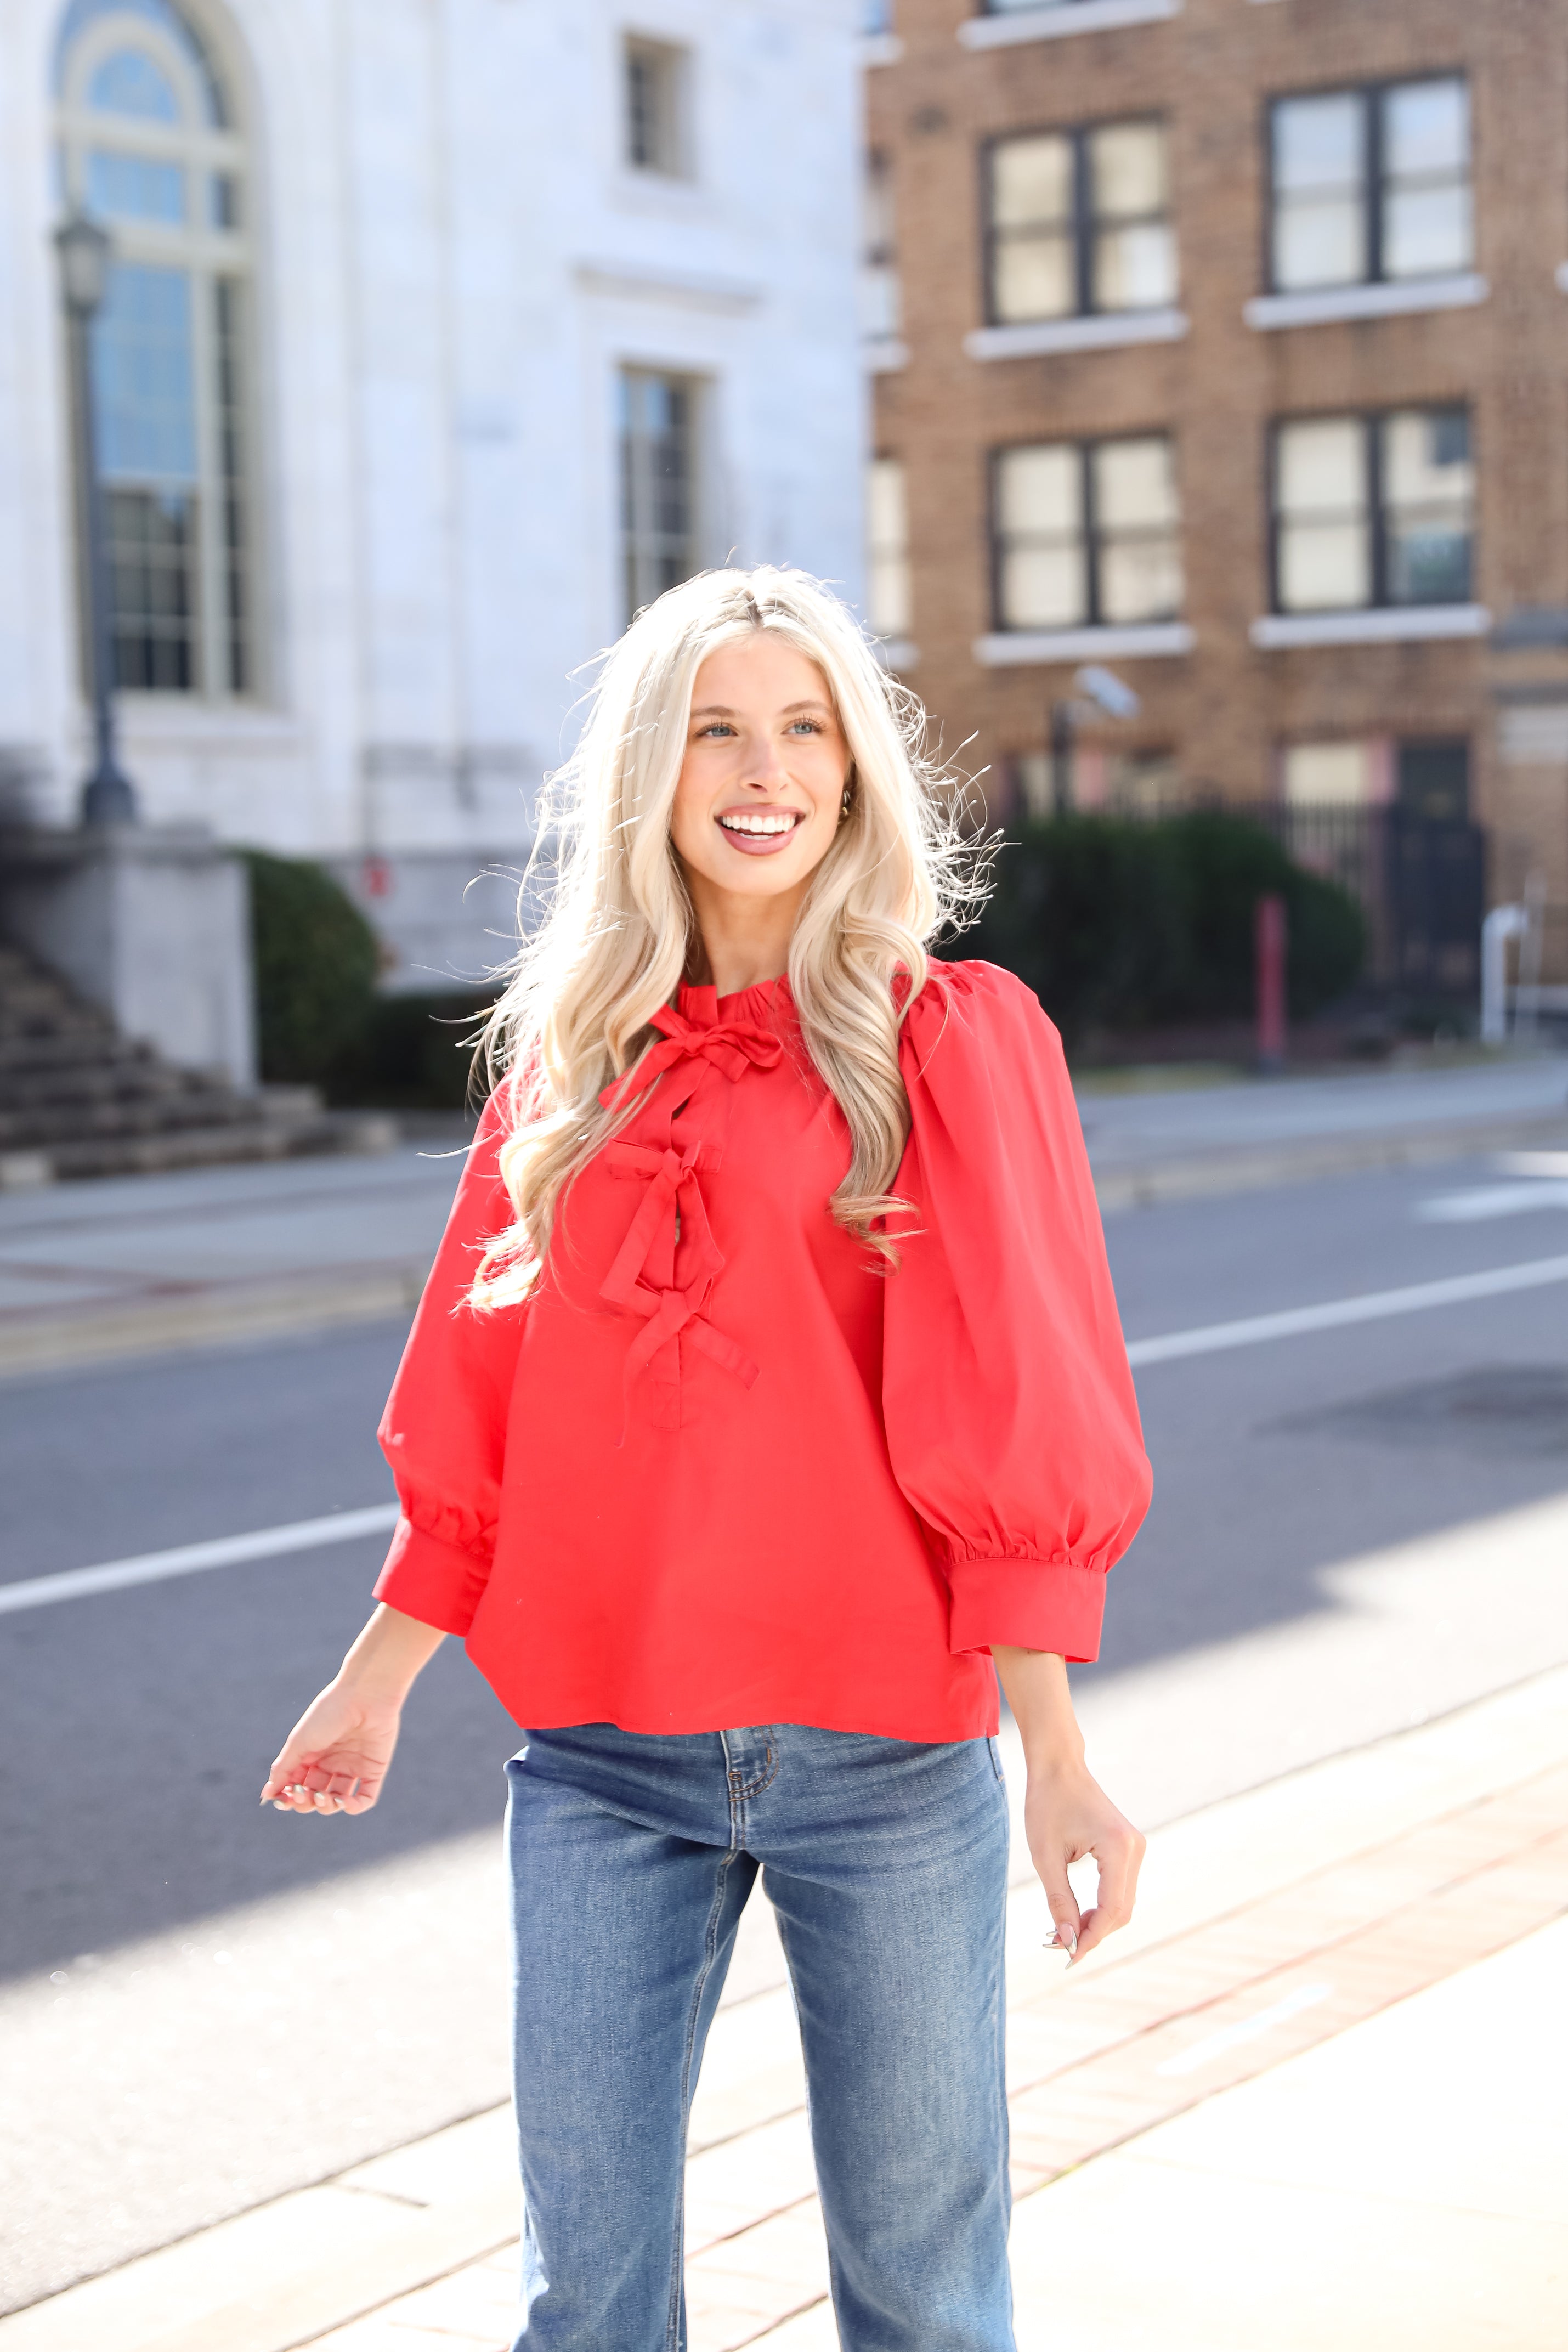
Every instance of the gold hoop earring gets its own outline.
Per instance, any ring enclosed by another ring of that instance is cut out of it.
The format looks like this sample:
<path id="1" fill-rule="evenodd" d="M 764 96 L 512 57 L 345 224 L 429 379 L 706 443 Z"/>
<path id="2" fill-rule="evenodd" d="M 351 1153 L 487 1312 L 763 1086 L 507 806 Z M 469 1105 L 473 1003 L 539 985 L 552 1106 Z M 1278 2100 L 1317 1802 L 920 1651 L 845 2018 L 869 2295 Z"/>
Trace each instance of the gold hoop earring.
<path id="1" fill-rule="evenodd" d="M 842 796 L 839 821 L 841 824 L 848 819 L 852 813 L 855 795 L 855 781 L 852 775 L 846 782 Z"/>

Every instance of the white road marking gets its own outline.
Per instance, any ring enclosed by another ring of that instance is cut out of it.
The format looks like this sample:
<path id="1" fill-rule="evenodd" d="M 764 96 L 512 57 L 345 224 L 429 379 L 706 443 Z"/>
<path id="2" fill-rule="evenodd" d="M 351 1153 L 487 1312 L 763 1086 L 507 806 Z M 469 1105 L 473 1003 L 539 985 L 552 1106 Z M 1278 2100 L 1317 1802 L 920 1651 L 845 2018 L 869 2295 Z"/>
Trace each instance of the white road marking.
<path id="1" fill-rule="evenodd" d="M 267 1559 L 391 1531 L 400 1514 L 396 1504 L 383 1504 L 243 1535 L 198 1543 L 0 1586 L 0 1615 L 248 1561 Z"/>
<path id="2" fill-rule="evenodd" d="M 1477 1222 L 1552 1209 L 1568 1209 L 1568 1181 L 1535 1181 L 1478 1187 L 1427 1198 L 1416 1203 L 1413 1213 L 1421 1222 L 1453 1223 Z"/>
<path id="3" fill-rule="evenodd" d="M 1551 1258 L 1375 1293 L 1133 1341 L 1128 1348 L 1129 1360 L 1134 1368 L 1399 1316 L 1568 1281 L 1568 1255 Z"/>
<path id="4" fill-rule="evenodd" d="M 1232 2049 L 1257 2038 L 1331 1996 L 1334 1989 L 1329 1984 L 1310 1984 L 1298 1989 L 1260 2012 L 1218 2030 L 1185 2051 L 1159 2064 L 1155 2071 L 1161 2076 L 1176 2076 L 1193 2073 Z"/>

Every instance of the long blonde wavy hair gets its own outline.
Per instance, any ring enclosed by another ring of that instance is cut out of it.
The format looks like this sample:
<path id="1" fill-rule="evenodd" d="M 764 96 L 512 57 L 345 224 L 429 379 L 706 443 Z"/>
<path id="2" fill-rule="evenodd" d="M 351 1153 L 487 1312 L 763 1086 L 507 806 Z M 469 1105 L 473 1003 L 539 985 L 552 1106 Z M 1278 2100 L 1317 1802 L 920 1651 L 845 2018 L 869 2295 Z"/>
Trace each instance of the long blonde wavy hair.
<path id="1" fill-rule="evenodd" d="M 897 1055 L 902 1013 L 927 979 L 926 945 L 945 921 L 963 913 L 979 889 L 949 781 L 927 754 L 923 707 L 883 668 L 850 611 L 825 587 L 796 570 L 706 572 L 669 591 L 643 611 L 604 658 L 576 752 L 548 782 L 538 835 L 557 862 L 544 919 L 523 945 L 480 1044 L 510 1125 L 498 1154 L 516 1223 L 486 1248 L 473 1287 L 476 1305 L 497 1306 L 525 1292 L 544 1264 L 564 1191 L 630 1112 L 603 1108 L 600 1096 L 656 1041 L 650 1016 L 672 1000 L 692 955 L 695 919 L 669 831 L 697 671 L 709 655 L 761 629 L 778 636 L 819 667 L 828 684 L 852 759 L 850 813 L 813 875 L 791 939 L 788 975 L 807 1052 L 843 1113 L 852 1146 L 849 1169 L 828 1203 L 835 1221 L 886 1259 L 893 1252 L 882 1227 L 908 1131 L 908 1108 Z M 523 884 L 520 920 L 538 901 L 533 871 Z"/>

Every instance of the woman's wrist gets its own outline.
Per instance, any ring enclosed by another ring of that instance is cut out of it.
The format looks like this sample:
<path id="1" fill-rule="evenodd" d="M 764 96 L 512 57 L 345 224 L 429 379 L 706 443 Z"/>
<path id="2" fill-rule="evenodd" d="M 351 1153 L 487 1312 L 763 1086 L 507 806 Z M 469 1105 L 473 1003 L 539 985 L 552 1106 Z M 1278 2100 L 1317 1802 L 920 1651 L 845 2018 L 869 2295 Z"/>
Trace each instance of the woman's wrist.
<path id="1" fill-rule="evenodd" d="M 1065 1660 L 1060 1654 L 993 1644 L 993 1655 L 1002 1686 L 1019 1730 L 1027 1771 L 1031 1779 L 1070 1777 L 1084 1769 L 1084 1742 L 1072 1708 Z"/>
<path id="2" fill-rule="evenodd" d="M 378 1607 L 346 1655 L 333 1686 L 354 1700 L 401 1708 L 420 1672 L 446 1637 L 443 1632 L 382 1603 Z"/>

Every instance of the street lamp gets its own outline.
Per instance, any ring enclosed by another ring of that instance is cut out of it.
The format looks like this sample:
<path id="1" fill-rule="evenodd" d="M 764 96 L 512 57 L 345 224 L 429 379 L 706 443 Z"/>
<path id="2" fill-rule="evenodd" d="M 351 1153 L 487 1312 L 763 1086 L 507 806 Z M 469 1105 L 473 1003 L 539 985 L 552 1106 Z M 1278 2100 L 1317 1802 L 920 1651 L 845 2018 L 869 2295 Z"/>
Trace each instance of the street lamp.
<path id="1" fill-rule="evenodd" d="M 96 752 L 95 768 L 83 785 L 80 819 L 86 826 L 134 824 L 138 814 L 134 790 L 119 765 L 116 750 L 112 628 L 109 563 L 90 348 L 90 327 L 107 294 L 113 247 L 110 235 L 85 215 L 75 211 L 56 234 L 64 302 L 68 323 L 77 478 L 85 542 Z"/>
<path id="2" fill-rule="evenodd" d="M 1048 717 L 1049 761 L 1053 812 L 1059 815 L 1069 813 L 1071 805 L 1071 765 L 1075 727 L 1081 719 L 1099 714 L 1122 721 L 1136 719 L 1141 707 L 1138 694 L 1110 670 L 1095 663 L 1079 668 L 1073 678 L 1074 697 L 1051 700 Z"/>

